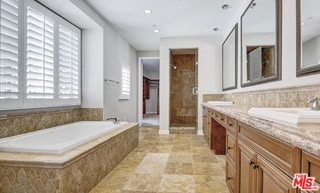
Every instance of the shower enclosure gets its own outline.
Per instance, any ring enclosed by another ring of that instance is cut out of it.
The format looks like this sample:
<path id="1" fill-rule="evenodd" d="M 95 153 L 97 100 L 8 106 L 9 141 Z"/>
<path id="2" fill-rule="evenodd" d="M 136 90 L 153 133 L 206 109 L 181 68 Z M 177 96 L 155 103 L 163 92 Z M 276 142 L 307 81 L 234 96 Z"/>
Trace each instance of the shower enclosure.
<path id="1" fill-rule="evenodd" d="M 197 133 L 197 103 L 198 99 L 197 95 L 198 65 L 198 48 L 193 48 L 191 49 L 171 49 L 170 52 L 170 118 L 170 133 Z"/>

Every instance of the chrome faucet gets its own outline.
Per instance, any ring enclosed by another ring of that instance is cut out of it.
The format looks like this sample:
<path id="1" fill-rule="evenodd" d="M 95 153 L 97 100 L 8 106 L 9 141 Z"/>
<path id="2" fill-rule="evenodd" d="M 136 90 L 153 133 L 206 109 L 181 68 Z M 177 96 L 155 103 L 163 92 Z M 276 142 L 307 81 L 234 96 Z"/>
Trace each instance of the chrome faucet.
<path id="1" fill-rule="evenodd" d="M 115 124 L 118 124 L 119 122 L 120 121 L 116 118 L 107 118 L 106 121 L 113 120 L 114 125 Z"/>
<path id="2" fill-rule="evenodd" d="M 308 103 L 312 104 L 311 110 L 320 111 L 320 107 L 319 104 L 320 100 L 319 97 L 312 97 L 314 98 L 309 98 L 308 101 Z"/>

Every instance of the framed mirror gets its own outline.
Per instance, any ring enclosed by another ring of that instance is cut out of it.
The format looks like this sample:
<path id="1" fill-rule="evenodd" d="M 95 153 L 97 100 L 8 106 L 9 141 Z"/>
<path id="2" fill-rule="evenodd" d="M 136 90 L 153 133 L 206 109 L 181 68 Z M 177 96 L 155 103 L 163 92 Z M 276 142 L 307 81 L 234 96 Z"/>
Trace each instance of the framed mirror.
<path id="1" fill-rule="evenodd" d="M 296 23 L 297 29 L 297 47 L 296 45 L 297 51 L 297 68 L 296 72 L 297 76 L 309 75 L 310 74 L 320 73 L 320 11 L 319 13 L 320 1 L 318 0 L 296 0 L 296 4 L 297 25 Z"/>
<path id="2" fill-rule="evenodd" d="M 223 91 L 229 90 L 237 88 L 237 79 L 238 53 L 238 24 L 236 24 L 223 43 L 222 48 L 222 85 Z"/>
<path id="3" fill-rule="evenodd" d="M 282 0 L 252 0 L 241 17 L 241 86 L 244 87 L 252 85 L 264 83 L 281 79 L 281 39 L 282 5 Z"/>

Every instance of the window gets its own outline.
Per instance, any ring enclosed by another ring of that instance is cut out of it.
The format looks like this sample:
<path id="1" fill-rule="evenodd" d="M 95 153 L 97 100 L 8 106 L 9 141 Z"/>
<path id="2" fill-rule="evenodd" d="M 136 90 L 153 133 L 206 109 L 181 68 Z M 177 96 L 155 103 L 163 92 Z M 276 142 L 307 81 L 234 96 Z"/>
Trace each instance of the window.
<path id="1" fill-rule="evenodd" d="M 20 61 L 19 54 L 20 56 L 19 47 L 19 6 L 17 0 L 1 0 L 0 3 L 1 10 L 0 13 L 1 20 L 0 21 L 0 58 L 1 61 L 0 66 L 0 100 L 5 100 L 6 98 L 8 104 L 10 99 L 18 99 L 19 95 L 19 65 Z M 6 105 L 0 102 L 1 106 L 6 106 Z"/>
<path id="2" fill-rule="evenodd" d="M 79 35 L 81 34 L 76 33 L 70 29 L 62 25 L 59 25 L 59 98 L 66 99 L 79 99 L 79 60 L 80 62 L 79 53 Z"/>
<path id="3" fill-rule="evenodd" d="M 130 99 L 130 82 L 131 84 L 130 77 L 130 67 L 128 66 L 124 66 L 122 67 L 121 76 L 121 84 L 120 99 Z"/>
<path id="4" fill-rule="evenodd" d="M 27 8 L 26 43 L 26 95 L 27 99 L 50 99 L 54 98 L 54 21 L 50 18 L 28 6 Z"/>
<path id="5" fill-rule="evenodd" d="M 0 14 L 1 18 L 0 23 L 0 31 L 1 35 L 0 40 L 0 57 L 1 61 L 0 66 L 0 110 L 16 109 L 21 108 L 33 108 L 50 107 L 81 104 L 80 92 L 80 70 L 81 30 L 70 23 L 33 0 L 0 0 Z"/>

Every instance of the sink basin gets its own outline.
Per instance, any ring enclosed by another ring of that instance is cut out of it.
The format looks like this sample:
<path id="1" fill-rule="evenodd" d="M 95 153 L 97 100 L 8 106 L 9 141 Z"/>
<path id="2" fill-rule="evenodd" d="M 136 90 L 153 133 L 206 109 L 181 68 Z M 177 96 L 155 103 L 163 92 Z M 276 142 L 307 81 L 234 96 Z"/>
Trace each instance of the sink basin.
<path id="1" fill-rule="evenodd" d="M 249 115 L 268 120 L 284 124 L 291 125 L 296 125 L 304 123 L 320 123 L 320 111 L 314 111 L 309 108 L 251 108 L 248 112 Z"/>
<path id="2" fill-rule="evenodd" d="M 226 106 L 233 105 L 233 102 L 231 101 L 208 101 L 207 103 L 211 105 L 218 106 Z"/>

